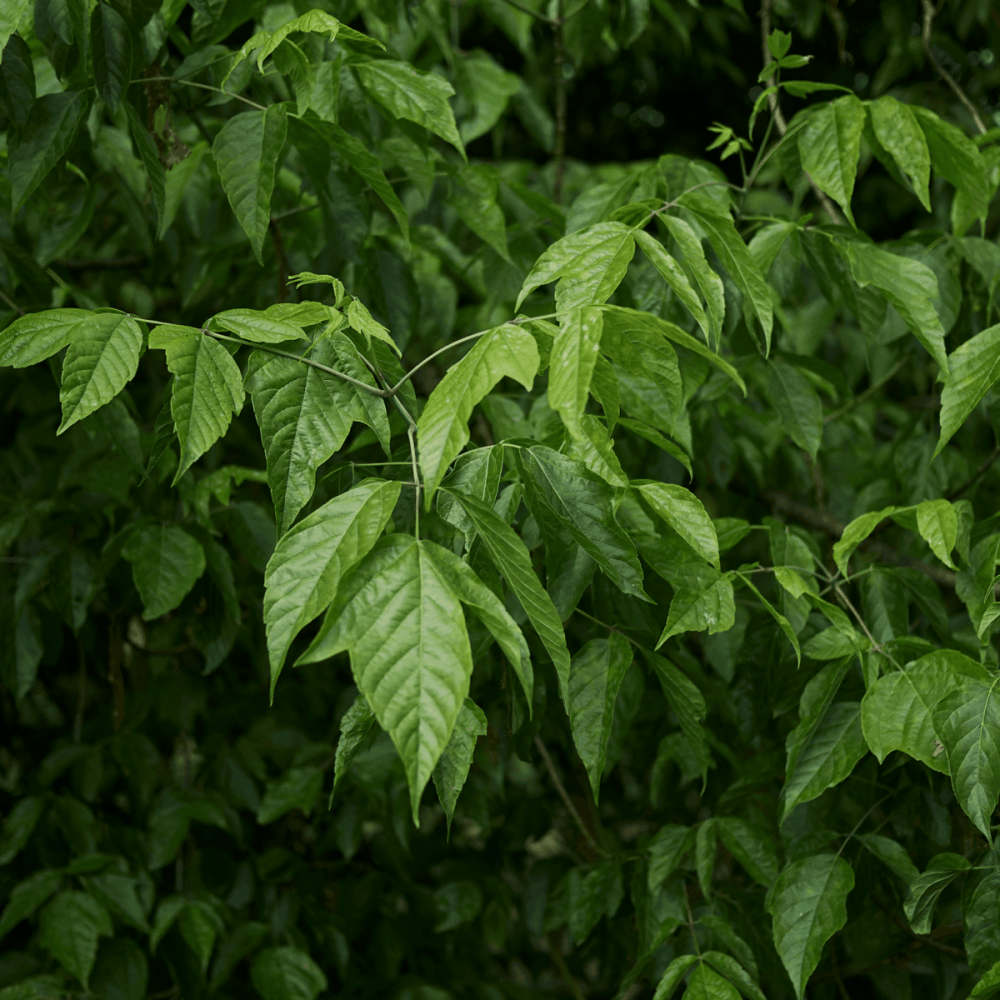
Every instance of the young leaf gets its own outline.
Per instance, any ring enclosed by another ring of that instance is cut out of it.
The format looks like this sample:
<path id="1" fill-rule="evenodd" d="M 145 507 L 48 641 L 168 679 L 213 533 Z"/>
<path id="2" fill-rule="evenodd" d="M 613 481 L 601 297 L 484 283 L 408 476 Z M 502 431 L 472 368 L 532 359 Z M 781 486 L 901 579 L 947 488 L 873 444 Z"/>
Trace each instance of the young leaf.
<path id="1" fill-rule="evenodd" d="M 550 354 L 550 370 L 548 386 L 548 398 L 550 406 L 559 413 L 567 429 L 575 439 L 584 438 L 582 420 L 587 402 L 594 369 L 600 351 L 603 326 L 603 314 L 595 307 L 585 306 L 572 309 L 564 314 Z"/>
<path id="2" fill-rule="evenodd" d="M 375 547 L 350 578 L 332 606 L 314 642 L 298 662 L 308 664 L 349 650 L 355 681 L 373 709 L 382 728 L 388 731 L 401 757 L 408 780 L 414 824 L 418 825 L 420 796 L 450 738 L 463 701 L 468 695 L 472 656 L 460 600 L 440 572 L 425 543 L 396 533 Z"/>
<path id="3" fill-rule="evenodd" d="M 960 875 L 972 867 L 970 862 L 962 856 L 951 853 L 942 853 L 931 858 L 926 870 L 911 883 L 909 896 L 904 902 L 904 910 L 915 934 L 925 935 L 930 932 L 934 907 L 943 890 Z"/>
<path id="4" fill-rule="evenodd" d="M 712 522 L 699 499 L 689 490 L 677 485 L 641 480 L 632 480 L 631 486 L 667 524 L 672 528 L 703 558 L 717 569 L 720 565 L 718 540 Z"/>
<path id="5" fill-rule="evenodd" d="M 992 677 L 989 681 L 971 681 L 964 689 L 947 694 L 935 708 L 933 718 L 935 727 L 947 754 L 953 789 L 963 809 L 987 840 L 991 841 L 991 819 L 1000 797 L 1000 696 L 996 691 L 998 680 Z"/>
<path id="6" fill-rule="evenodd" d="M 895 511 L 896 507 L 887 507 L 879 511 L 870 512 L 857 517 L 846 526 L 840 539 L 833 545 L 833 555 L 835 563 L 842 575 L 848 576 L 848 563 L 854 551 L 871 533 L 880 522 L 891 515 Z"/>
<path id="7" fill-rule="evenodd" d="M 359 693 L 351 706 L 340 720 L 340 735 L 335 752 L 333 785 L 330 795 L 331 806 L 337 788 L 347 772 L 355 756 L 374 724 L 375 717 L 364 695 Z"/>
<path id="8" fill-rule="evenodd" d="M 485 714 L 471 699 L 466 698 L 461 708 L 452 734 L 432 774 L 435 787 L 445 812 L 449 833 L 456 803 L 470 770 L 477 738 L 487 734 L 488 726 Z"/>
<path id="9" fill-rule="evenodd" d="M 304 329 L 295 323 L 264 311 L 244 308 L 235 308 L 216 314 L 209 322 L 209 329 L 216 330 L 220 328 L 252 343 L 275 344 L 304 339 Z"/>
<path id="10" fill-rule="evenodd" d="M 590 640 L 572 660 L 569 677 L 569 701 L 568 710 L 574 743 L 587 771 L 595 801 L 599 800 L 600 782 L 607 758 L 607 749 L 618 692 L 625 674 L 633 659 L 631 647 L 627 639 L 618 632 L 612 632 L 608 638 Z"/>
<path id="11" fill-rule="evenodd" d="M 782 426 L 795 443 L 815 459 L 821 443 L 823 424 L 822 404 L 816 390 L 798 369 L 781 358 L 772 358 L 767 365 L 766 395 L 780 418 Z"/>
<path id="12" fill-rule="evenodd" d="M 292 528 L 280 538 L 265 572 L 264 617 L 271 670 L 271 696 L 292 642 L 301 629 L 325 610 L 334 601 L 343 576 L 368 553 L 381 535 L 392 514 L 402 488 L 402 483 L 369 478 L 353 489 L 330 500 Z"/>
<path id="13" fill-rule="evenodd" d="M 733 626 L 735 619 L 735 605 L 731 573 L 721 574 L 716 570 L 705 567 L 705 571 L 692 576 L 687 583 L 676 590 L 671 602 L 667 620 L 657 643 L 657 649 L 670 637 L 686 631 L 700 631 L 708 629 L 709 634 L 726 631 Z"/>
<path id="14" fill-rule="evenodd" d="M 884 95 L 866 105 L 875 136 L 910 181 L 917 196 L 927 211 L 931 211 L 929 187 L 931 161 L 927 141 L 915 115 L 909 105 L 901 103 L 890 95 Z"/>
<path id="15" fill-rule="evenodd" d="M 551 598 L 539 581 L 532 566 L 530 554 L 522 541 L 514 531 L 490 505 L 466 493 L 457 491 L 449 491 L 468 516 L 495 566 L 519 601 L 555 666 L 564 705 L 568 705 L 568 681 L 570 669 L 570 659 L 562 624 Z"/>
<path id="16" fill-rule="evenodd" d="M 174 326 L 159 326 L 150 334 L 149 347 L 165 349 L 168 368 L 174 376 L 170 402 L 173 421 L 180 445 L 180 458 L 173 482 L 174 486 L 195 461 L 203 455 L 227 431 L 233 415 L 241 411 L 245 395 L 239 367 L 221 343 L 193 328 Z"/>
<path id="17" fill-rule="evenodd" d="M 132 70 L 132 33 L 123 16 L 107 2 L 99 0 L 91 15 L 90 34 L 92 46 L 94 71 L 98 93 L 114 115 L 127 92 Z"/>
<path id="18" fill-rule="evenodd" d="M 505 324 L 484 334 L 462 360 L 453 365 L 435 388 L 418 420 L 417 433 L 421 471 L 424 478 L 424 505 L 429 511 L 434 493 L 452 463 L 469 439 L 468 423 L 474 407 L 505 377 L 514 378 L 530 391 L 539 365 L 539 358 L 534 336 L 515 324 Z"/>
<path id="19" fill-rule="evenodd" d="M 620 222 L 604 222 L 571 234 L 555 242 L 542 253 L 525 279 L 514 309 L 520 309 L 522 302 L 535 288 L 559 280 L 555 294 L 557 311 L 563 313 L 577 306 L 600 304 L 606 301 L 622 281 L 635 250 L 635 242 L 630 229 Z"/>
<path id="20" fill-rule="evenodd" d="M 80 125 L 87 115 L 88 105 L 84 92 L 75 90 L 46 94 L 40 97 L 34 102 L 20 142 L 9 154 L 8 170 L 11 192 L 12 214 L 16 214 L 38 187 L 56 164 L 63 161 Z"/>
<path id="21" fill-rule="evenodd" d="M 865 122 L 865 109 L 861 101 L 854 95 L 846 95 L 831 102 L 819 105 L 810 115 L 804 129 L 799 135 L 798 146 L 803 168 L 821 189 L 838 203 L 853 226 L 854 221 L 850 206 L 859 162 L 861 137 Z"/>
<path id="22" fill-rule="evenodd" d="M 455 94 L 452 86 L 442 77 L 432 73 L 423 73 L 407 63 L 390 60 L 374 60 L 354 64 L 354 69 L 364 90 L 393 117 L 405 119 L 425 127 L 455 147 L 464 159 L 466 155 L 448 99 Z"/>
<path id="23" fill-rule="evenodd" d="M 935 722 L 936 707 L 943 698 L 953 692 L 961 692 L 961 697 L 967 699 L 970 685 L 989 680 L 989 672 L 975 661 L 951 650 L 940 650 L 922 657 L 902 671 L 893 671 L 880 678 L 866 693 L 862 702 L 862 728 L 867 743 L 881 763 L 892 750 L 900 750 L 935 770 L 948 774 L 948 758 L 944 751 Z"/>
<path id="24" fill-rule="evenodd" d="M 290 529 L 296 517 L 312 496 L 317 469 L 342 447 L 355 420 L 362 419 L 363 413 L 355 389 L 342 380 L 292 359 L 255 351 L 251 357 L 247 381 L 267 460 L 268 475 L 279 537 Z M 310 355 L 318 363 L 334 364 L 333 350 L 327 342 L 321 342 Z"/>
<path id="25" fill-rule="evenodd" d="M 818 964 L 822 950 L 827 940 L 844 926 L 847 918 L 846 899 L 854 885 L 854 871 L 843 858 L 830 854 L 820 854 L 799 859 L 785 868 L 768 894 L 766 907 L 773 918 L 773 935 L 775 946 L 792 982 L 798 1000 L 803 1000 L 806 984 Z"/>
<path id="26" fill-rule="evenodd" d="M 194 537 L 176 525 L 147 525 L 135 530 L 122 549 L 122 556 L 132 564 L 134 582 L 144 603 L 143 618 L 148 621 L 160 617 L 178 606 L 204 572 L 206 565 L 204 550 Z"/>
<path id="27" fill-rule="evenodd" d="M 642 586 L 642 573 L 635 546 L 618 524 L 613 513 L 613 490 L 581 464 L 545 446 L 536 446 L 520 454 L 525 472 L 525 501 L 541 525 L 548 526 L 550 535 L 567 532 L 624 593 L 650 601 Z"/>
<path id="28" fill-rule="evenodd" d="M 935 555 L 950 568 L 956 569 L 951 557 L 957 541 L 958 529 L 958 517 L 954 506 L 946 499 L 924 501 L 917 506 L 917 526 L 922 537 L 927 541 Z"/>
<path id="29" fill-rule="evenodd" d="M 113 399 L 135 375 L 143 345 L 143 334 L 136 321 L 117 310 L 92 314 L 73 328 L 71 341 L 63 363 L 60 395 L 63 417 L 57 432 L 61 434 L 74 424 Z"/>
<path id="30" fill-rule="evenodd" d="M 104 907 L 86 893 L 75 891 L 66 891 L 59 894 L 46 906 L 41 915 L 39 941 L 62 966 L 79 980 L 84 989 L 88 989 L 90 973 L 94 965 L 100 936 L 112 936 L 113 931 L 110 917 Z"/>
<path id="31" fill-rule="evenodd" d="M 934 453 L 936 457 L 973 411 L 986 394 L 1000 378 L 1000 324 L 996 324 L 976 334 L 959 346 L 949 357 L 951 377 L 944 387 L 941 394 L 940 437 Z"/>
<path id="32" fill-rule="evenodd" d="M 270 202 L 279 160 L 288 130 L 285 104 L 275 104 L 263 111 L 253 110 L 241 113 L 229 118 L 214 140 L 212 150 L 218 169 L 221 183 L 237 219 L 249 238 L 258 263 L 263 264 L 262 248 L 270 223 Z"/>

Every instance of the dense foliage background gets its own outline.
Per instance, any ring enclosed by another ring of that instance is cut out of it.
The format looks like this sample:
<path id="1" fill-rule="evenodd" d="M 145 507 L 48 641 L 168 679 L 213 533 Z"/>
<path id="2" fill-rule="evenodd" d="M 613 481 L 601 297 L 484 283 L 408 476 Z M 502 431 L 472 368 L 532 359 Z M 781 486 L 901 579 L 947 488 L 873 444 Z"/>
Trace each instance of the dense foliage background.
<path id="1" fill-rule="evenodd" d="M 1000 255 L 994 197 L 1000 179 L 1000 15 L 988 0 L 775 0 L 758 10 L 737 0 L 164 0 L 8 0 L 0 9 L 0 807 L 0 1000 L 64 997 L 463 1000 L 586 998 L 961 998 L 1000 990 L 1000 860 L 992 840 L 1000 781 L 996 578 Z"/>

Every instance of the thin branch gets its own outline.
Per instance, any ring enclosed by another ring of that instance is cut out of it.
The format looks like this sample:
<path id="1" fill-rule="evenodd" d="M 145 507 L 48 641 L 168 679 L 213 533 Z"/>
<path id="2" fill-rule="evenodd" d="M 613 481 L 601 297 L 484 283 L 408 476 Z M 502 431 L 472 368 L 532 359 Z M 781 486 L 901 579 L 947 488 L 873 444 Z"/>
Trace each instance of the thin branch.
<path id="1" fill-rule="evenodd" d="M 419 474 L 416 440 L 416 426 L 411 423 L 407 432 L 411 458 L 412 470 L 415 493 L 414 507 L 415 513 L 415 537 L 420 538 L 420 513 L 422 489 Z"/>
<path id="2" fill-rule="evenodd" d="M 401 377 L 397 383 L 387 390 L 390 396 L 394 396 L 409 379 L 421 368 L 438 356 L 454 347 L 483 336 L 490 331 L 481 331 L 452 342 L 435 351 L 420 361 Z"/>
<path id="3" fill-rule="evenodd" d="M 561 799 L 590 847 L 601 857 L 608 857 L 607 853 L 597 842 L 589 831 L 569 795 L 559 776 L 552 759 L 540 736 L 536 734 L 534 742 L 541 755 L 547 771 Z"/>
<path id="4" fill-rule="evenodd" d="M 837 958 L 836 947 L 834 938 L 830 938 L 830 944 L 831 962 L 834 980 L 842 1000 L 851 1000 L 849 993 L 847 991 L 840 973 L 839 963 Z"/>
<path id="5" fill-rule="evenodd" d="M 838 409 L 824 416 L 824 424 L 831 422 L 852 411 L 885 386 L 899 371 L 906 363 L 908 359 L 902 358 L 894 365 L 887 374 L 870 386 L 851 401 Z"/>
<path id="6" fill-rule="evenodd" d="M 575 1000 L 584 1000 L 584 996 L 575 980 L 572 976 L 563 956 L 561 950 L 562 933 L 550 932 L 548 935 L 549 951 L 553 961 Z"/>
<path id="7" fill-rule="evenodd" d="M 211 85 L 204 84 L 193 81 L 163 76 L 129 81 L 134 83 L 164 82 L 189 86 L 225 95 L 225 96 L 242 102 L 258 110 L 267 111 L 266 107 L 242 96 Z"/>
<path id="8" fill-rule="evenodd" d="M 338 378 L 381 398 L 386 398 L 391 394 L 386 390 L 380 389 L 337 370 L 316 362 L 309 358 L 280 350 L 266 344 L 255 343 L 212 331 L 202 330 L 204 334 L 213 338 L 257 349 L 303 363 Z"/>
<path id="9" fill-rule="evenodd" d="M 773 0 L 762 0 L 761 12 L 762 38 L 762 49 L 765 66 L 773 61 L 771 57 L 767 42 L 771 31 L 771 11 Z M 837 225 L 842 224 L 843 220 L 831 201 L 809 174 L 805 171 L 815 194 L 832 222 Z M 775 126 L 782 137 L 786 134 L 788 126 L 780 107 L 778 99 L 778 93 L 774 92 L 768 96 L 768 104 Z M 772 87 L 775 83 L 775 77 L 773 76 L 764 82 L 766 87 Z"/>
<path id="10" fill-rule="evenodd" d="M 701 959 L 701 954 L 700 947 L 694 927 L 695 925 L 687 891 L 686 883 L 682 888 L 682 894 L 684 899 L 687 918 L 687 924 L 689 929 L 696 955 Z"/>
<path id="11" fill-rule="evenodd" d="M 901 919 L 881 897 L 873 889 L 871 896 L 876 903 L 897 926 L 916 941 L 949 955 L 962 958 L 966 957 L 966 953 L 963 949 L 943 944 L 928 935 L 921 935 L 914 932 L 908 923 Z"/>
<path id="12" fill-rule="evenodd" d="M 148 261 L 146 254 L 129 254 L 120 257 L 110 258 L 58 258 L 55 263 L 70 270 L 108 270 L 127 269 L 140 266 Z"/>
<path id="13" fill-rule="evenodd" d="M 924 50 L 929 60 L 940 77 L 950 88 L 970 114 L 980 134 L 985 134 L 987 129 L 979 113 L 960 85 L 945 69 L 934 55 L 931 39 L 932 25 L 936 12 L 930 0 L 922 0 L 923 8 L 923 25 L 922 38 Z"/>
<path id="14" fill-rule="evenodd" d="M 560 204 L 565 171 L 566 122 L 567 112 L 566 79 L 563 71 L 565 54 L 563 32 L 563 0 L 559 0 L 557 17 L 553 22 L 553 36 L 554 50 L 553 69 L 555 81 L 555 117 L 553 154 L 555 163 L 554 194 L 554 201 Z"/>
<path id="15" fill-rule="evenodd" d="M 12 300 L 0 289 L 0 297 L 14 310 L 20 315 L 22 316 L 26 315 L 25 311 Z"/>
<path id="16" fill-rule="evenodd" d="M 271 224 L 276 223 L 297 215 L 312 211 L 320 207 L 318 201 L 314 204 L 299 206 L 271 216 Z"/>
<path id="17" fill-rule="evenodd" d="M 991 467 L 1000 454 L 1000 444 L 998 444 L 993 451 L 981 465 L 974 474 L 967 479 L 961 486 L 946 495 L 945 499 L 951 501 L 960 497 L 979 481 Z"/>

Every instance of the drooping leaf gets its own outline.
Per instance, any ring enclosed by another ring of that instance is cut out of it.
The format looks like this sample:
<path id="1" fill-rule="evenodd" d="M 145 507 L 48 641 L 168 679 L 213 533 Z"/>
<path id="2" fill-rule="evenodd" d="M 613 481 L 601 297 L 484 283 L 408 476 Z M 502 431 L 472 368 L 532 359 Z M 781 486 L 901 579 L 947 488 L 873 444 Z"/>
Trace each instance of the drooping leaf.
<path id="1" fill-rule="evenodd" d="M 773 919 L 773 936 L 776 949 L 789 975 L 797 997 L 802 1000 L 807 982 L 818 964 L 824 946 L 829 938 L 843 927 L 847 920 L 846 899 L 854 885 L 854 873 L 850 865 L 841 857 L 829 853 L 805 857 L 793 862 L 782 871 L 767 897 L 767 908 Z"/>
<path id="2" fill-rule="evenodd" d="M 205 570 L 206 562 L 203 548 L 193 536 L 177 525 L 143 525 L 131 535 L 122 550 L 122 555 L 132 564 L 134 581 L 144 604 L 143 617 L 147 621 L 160 617 L 178 606 Z"/>
<path id="3" fill-rule="evenodd" d="M 654 1000 L 671 1000 L 678 986 L 689 969 L 698 962 L 698 957 L 692 954 L 675 957 L 667 968 L 657 986 L 654 996 Z"/>
<path id="4" fill-rule="evenodd" d="M 953 853 L 942 853 L 931 858 L 926 870 L 911 883 L 909 895 L 904 902 L 904 911 L 913 929 L 916 934 L 928 934 L 931 929 L 934 908 L 942 892 L 957 878 L 972 867 L 968 859 Z"/>
<path id="5" fill-rule="evenodd" d="M 848 576 L 848 563 L 854 551 L 871 533 L 880 522 L 894 513 L 895 507 L 887 507 L 879 511 L 874 511 L 860 516 L 851 521 L 845 528 L 839 540 L 834 544 L 833 551 L 834 561 L 843 576 Z"/>
<path id="6" fill-rule="evenodd" d="M 986 394 L 1000 378 L 1000 323 L 983 330 L 961 344 L 949 357 L 951 376 L 941 393 L 940 437 L 935 452 L 936 457 L 966 420 Z"/>
<path id="7" fill-rule="evenodd" d="M 924 501 L 918 505 L 916 513 L 918 530 L 923 538 L 927 541 L 935 555 L 950 568 L 956 568 L 951 556 L 957 542 L 958 530 L 958 515 L 953 505 L 946 499 Z"/>
<path id="8" fill-rule="evenodd" d="M 328 983 L 326 975 L 307 953 L 292 945 L 265 949 L 257 954 L 250 969 L 251 980 L 256 990 L 264 1000 L 315 1000 L 318 995 L 327 988 Z"/>
<path id="9" fill-rule="evenodd" d="M 705 301 L 711 332 L 708 345 L 717 350 L 725 314 L 725 300 L 723 283 L 720 277 L 709 265 L 700 241 L 691 226 L 681 218 L 660 214 L 659 219 L 676 242 L 683 256 L 683 263 L 690 272 Z"/>
<path id="10" fill-rule="evenodd" d="M 823 419 L 822 404 L 814 387 L 798 369 L 781 358 L 772 358 L 768 364 L 765 390 L 769 401 L 777 413 L 784 429 L 796 444 L 815 459 L 821 443 Z"/>
<path id="11" fill-rule="evenodd" d="M 271 697 L 291 644 L 302 628 L 329 607 L 336 597 L 343 576 L 368 553 L 381 535 L 392 514 L 403 484 L 373 478 L 364 481 L 353 489 L 330 500 L 284 534 L 279 540 L 265 572 L 264 617 L 271 669 Z"/>
<path id="12" fill-rule="evenodd" d="M 40 919 L 40 943 L 87 989 L 95 960 L 100 936 L 111 936 L 113 932 L 110 918 L 106 910 L 88 894 L 76 891 L 64 891 L 56 896 L 43 910 Z"/>
<path id="13" fill-rule="evenodd" d="M 607 758 L 607 747 L 618 693 L 623 679 L 633 657 L 630 644 L 621 633 L 612 632 L 608 639 L 590 640 L 572 660 L 569 677 L 569 714 L 574 743 L 587 771 L 595 801 L 599 800 L 600 782 Z"/>
<path id="14" fill-rule="evenodd" d="M 143 345 L 143 334 L 135 320 L 117 311 L 95 312 L 73 328 L 70 343 L 63 364 L 60 397 L 63 416 L 57 433 L 63 433 L 74 424 L 113 399 L 135 375 Z"/>
<path id="15" fill-rule="evenodd" d="M 550 406 L 559 413 L 570 434 L 579 439 L 584 436 L 582 420 L 589 395 L 591 381 L 601 346 L 603 319 L 601 310 L 586 306 L 572 309 L 561 317 L 561 323 L 551 349 L 548 397 Z"/>
<path id="16" fill-rule="evenodd" d="M 194 462 L 204 454 L 227 431 L 233 415 L 241 412 L 244 396 L 241 373 L 233 358 L 221 343 L 193 328 L 174 326 L 159 326 L 150 334 L 149 347 L 165 349 L 168 368 L 174 376 L 170 402 L 173 421 L 180 445 L 180 458 L 173 482 L 177 483 Z"/>
<path id="17" fill-rule="evenodd" d="M 455 91 L 444 78 L 432 73 L 423 73 L 407 63 L 391 60 L 373 60 L 354 64 L 354 69 L 365 91 L 394 118 L 408 120 L 425 127 L 455 147 L 464 159 L 465 152 L 448 99 Z"/>
<path id="18" fill-rule="evenodd" d="M 396 533 L 375 546 L 342 587 L 315 640 L 298 663 L 315 662 L 349 650 L 356 683 L 371 705 L 382 728 L 389 732 L 403 762 L 409 785 L 413 818 L 417 826 L 421 794 L 449 740 L 464 699 L 468 694 L 473 659 L 460 602 L 427 550 L 427 543 Z"/>
<path id="19" fill-rule="evenodd" d="M 12 889 L 0 917 L 0 940 L 4 937 L 8 932 L 29 916 L 58 889 L 63 879 L 63 873 L 57 870 L 42 868 L 18 883 Z"/>
<path id="20" fill-rule="evenodd" d="M 99 94 L 112 113 L 116 112 L 127 91 L 131 74 L 133 57 L 132 48 L 132 33 L 124 17 L 110 4 L 100 0 L 91 13 L 90 33 L 95 77 Z"/>
<path id="21" fill-rule="evenodd" d="M 858 838 L 865 847 L 908 886 L 917 879 L 919 872 L 908 854 L 901 844 L 887 837 L 876 834 L 856 834 Z"/>
<path id="22" fill-rule="evenodd" d="M 646 659 L 653 667 L 663 689 L 665 697 L 679 720 L 682 733 L 689 747 L 702 779 L 706 780 L 709 763 L 709 756 L 703 723 L 706 713 L 705 701 L 697 687 L 675 665 L 665 658 L 656 654 L 646 653 Z"/>
<path id="23" fill-rule="evenodd" d="M 689 490 L 677 485 L 633 479 L 631 485 L 656 513 L 711 565 L 719 568 L 719 547 L 715 529 L 700 500 Z"/>
<path id="24" fill-rule="evenodd" d="M 359 693 L 354 702 L 341 719 L 340 727 L 341 731 L 336 748 L 334 766 L 334 781 L 330 796 L 331 805 L 338 786 L 347 772 L 351 763 L 374 725 L 375 717 L 364 695 Z"/>
<path id="25" fill-rule="evenodd" d="M 287 132 L 286 108 L 284 104 L 275 104 L 263 111 L 253 110 L 241 113 L 229 118 L 214 140 L 212 149 L 223 188 L 237 219 L 249 238 L 258 263 L 263 264 L 262 248 L 270 223 L 270 205 L 278 163 Z"/>
<path id="26" fill-rule="evenodd" d="M 649 857 L 647 872 L 647 884 L 651 891 L 656 890 L 677 867 L 685 854 L 693 848 L 695 836 L 692 828 L 671 824 L 661 828 L 647 846 Z"/>
<path id="27" fill-rule="evenodd" d="M 864 105 L 855 95 L 847 95 L 820 106 L 809 117 L 807 124 L 798 137 L 798 146 L 803 168 L 823 191 L 841 206 L 853 226 L 854 220 L 850 205 L 858 167 L 861 138 L 866 118 Z"/>
<path id="28" fill-rule="evenodd" d="M 738 998 L 741 994 L 749 1000 L 766 1000 L 766 997 L 741 964 L 735 958 L 720 952 L 712 950 L 703 953 L 703 960 L 710 966 L 725 977 L 726 984 L 731 989 L 730 983 L 735 983 L 740 991 L 735 994 Z M 708 994 L 713 997 L 717 994 Z"/>
<path id="29" fill-rule="evenodd" d="M 766 831 L 744 820 L 733 817 L 721 817 L 718 822 L 719 836 L 725 846 L 734 856 L 753 879 L 766 888 L 770 888 L 778 878 L 779 866 L 774 846 Z"/>
<path id="30" fill-rule="evenodd" d="M 662 244 L 646 232 L 639 230 L 633 236 L 642 251 L 692 315 L 705 334 L 707 343 L 712 346 L 714 334 L 701 302 L 680 265 L 665 249 Z"/>
<path id="31" fill-rule="evenodd" d="M 703 572 L 693 573 L 685 583 L 675 591 L 664 627 L 657 643 L 657 648 L 671 637 L 686 631 L 701 631 L 707 629 L 710 634 L 726 631 L 733 626 L 735 619 L 735 604 L 731 573 L 723 574 L 713 568 L 705 567 Z"/>
<path id="32" fill-rule="evenodd" d="M 29 796 L 19 800 L 5 818 L 0 836 L 0 865 L 7 865 L 26 846 L 44 809 L 45 803 L 43 797 Z"/>
<path id="33" fill-rule="evenodd" d="M 448 201 L 466 225 L 505 260 L 512 262 L 509 251 L 504 214 L 497 201 L 499 184 L 496 172 L 482 165 L 471 165 L 466 167 L 457 175 L 454 187 Z"/>
<path id="34" fill-rule="evenodd" d="M 471 699 L 466 698 L 461 708 L 451 736 L 440 757 L 432 775 L 436 790 L 445 812 L 449 832 L 457 800 L 470 770 L 477 738 L 487 734 L 488 723 L 485 714 Z"/>
<path id="35" fill-rule="evenodd" d="M 530 391 L 539 363 L 536 340 L 520 326 L 506 324 L 490 331 L 480 338 L 466 356 L 449 370 L 434 390 L 418 420 L 417 431 L 420 465 L 423 474 L 425 507 L 429 510 L 434 493 L 452 461 L 456 458 L 470 438 L 468 424 L 474 406 L 484 398 L 504 376 L 514 378 Z"/>
<path id="36" fill-rule="evenodd" d="M 927 141 L 914 113 L 909 106 L 886 94 L 868 104 L 867 109 L 875 136 L 910 181 L 917 196 L 927 211 L 931 211 L 929 187 L 931 161 Z"/>

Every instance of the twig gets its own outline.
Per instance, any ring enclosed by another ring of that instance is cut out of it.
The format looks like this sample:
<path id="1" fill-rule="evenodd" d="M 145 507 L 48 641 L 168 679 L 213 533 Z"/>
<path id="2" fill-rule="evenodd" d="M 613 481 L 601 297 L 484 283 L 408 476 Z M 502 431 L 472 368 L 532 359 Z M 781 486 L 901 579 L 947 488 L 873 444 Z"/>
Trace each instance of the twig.
<path id="1" fill-rule="evenodd" d="M 114 258 L 63 258 L 57 259 L 54 263 L 71 270 L 109 270 L 126 269 L 139 266 L 147 262 L 146 254 L 130 254 Z"/>
<path id="2" fill-rule="evenodd" d="M 26 315 L 25 311 L 12 300 L 0 289 L 0 297 L 14 310 L 20 315 L 22 316 Z"/>
<path id="3" fill-rule="evenodd" d="M 922 0 L 923 8 L 923 25 L 922 38 L 924 50 L 929 60 L 940 77 L 950 88 L 970 114 L 981 135 L 985 134 L 987 129 L 979 113 L 957 81 L 949 74 L 934 55 L 931 40 L 932 24 L 936 13 L 930 0 Z"/>
<path id="4" fill-rule="evenodd" d="M 993 451 L 972 476 L 968 478 L 964 484 L 946 495 L 945 499 L 951 501 L 959 497 L 977 483 L 980 478 L 986 473 L 1000 455 L 1000 444 L 998 444 Z"/>
<path id="5" fill-rule="evenodd" d="M 763 58 L 765 66 L 773 61 L 771 57 L 767 42 L 771 31 L 771 9 L 773 0 L 762 0 L 761 13 Z M 837 225 L 842 224 L 843 220 L 831 201 L 808 173 L 804 171 L 809 180 L 815 194 L 832 222 Z M 775 126 L 782 137 L 786 134 L 788 126 L 780 107 L 777 92 L 768 95 L 768 104 Z M 775 77 L 773 76 L 764 82 L 766 87 L 774 86 Z"/>
<path id="6" fill-rule="evenodd" d="M 399 379 L 399 381 L 388 390 L 391 395 L 395 395 L 408 380 L 421 368 L 441 354 L 452 348 L 485 335 L 488 331 L 481 331 L 454 341 L 435 351 L 417 363 Z"/>
<path id="7" fill-rule="evenodd" d="M 824 416 L 824 424 L 831 422 L 852 411 L 859 406 L 888 383 L 906 363 L 908 359 L 902 358 L 894 365 L 887 374 L 870 386 L 851 401 L 833 412 Z"/>
<path id="8" fill-rule="evenodd" d="M 576 981 L 572 976 L 561 951 L 562 933 L 550 932 L 547 937 L 549 945 L 549 951 L 553 961 L 575 1000 L 584 1000 L 584 997 Z"/>
<path id="9" fill-rule="evenodd" d="M 693 915 L 688 897 L 687 887 L 686 883 L 682 888 L 682 894 L 684 899 L 687 918 L 687 923 L 692 940 L 696 955 L 701 958 L 700 946 L 696 935 Z"/>
<path id="10" fill-rule="evenodd" d="M 418 462 L 416 440 L 416 427 L 412 422 L 408 428 L 407 434 L 410 449 L 415 498 L 414 502 L 415 518 L 415 537 L 420 538 L 420 527 L 421 485 Z"/>
<path id="11" fill-rule="evenodd" d="M 288 297 L 286 278 L 288 271 L 288 262 L 285 252 L 282 237 L 277 219 L 272 218 L 269 223 L 269 227 L 274 245 L 277 261 L 278 299 L 279 303 L 284 303 Z"/>
<path id="12" fill-rule="evenodd" d="M 267 344 L 249 342 L 242 339 L 203 329 L 204 334 L 213 338 L 260 350 L 297 361 L 315 368 L 365 390 L 372 394 L 386 399 L 391 395 L 389 391 L 371 385 L 344 373 L 314 361 L 306 357 L 277 349 Z"/>
<path id="13" fill-rule="evenodd" d="M 267 111 L 266 107 L 242 96 L 211 85 L 204 84 L 193 81 L 163 76 L 129 81 L 133 83 L 164 82 L 189 86 L 221 94 L 225 96 L 242 102 L 258 110 Z"/>
<path id="14" fill-rule="evenodd" d="M 554 764 L 540 736 L 536 734 L 534 742 L 542 758 L 551 779 L 561 799 L 590 847 L 601 857 L 608 857 L 607 853 L 596 841 L 588 829 L 570 797 L 557 772 Z"/>
<path id="15" fill-rule="evenodd" d="M 949 955 L 956 957 L 966 957 L 966 953 L 963 949 L 943 944 L 937 941 L 932 936 L 916 934 L 908 923 L 901 919 L 879 895 L 873 889 L 871 896 L 878 906 L 889 916 L 892 921 L 914 940 Z"/>
<path id="16" fill-rule="evenodd" d="M 834 980 L 842 1000 L 851 1000 L 850 996 L 847 991 L 840 973 L 839 965 L 836 952 L 835 939 L 831 937 L 830 944 L 831 962 Z"/>
<path id="17" fill-rule="evenodd" d="M 557 17 L 553 22 L 553 35 L 554 51 L 553 68 L 555 79 L 555 129 L 553 151 L 555 166 L 554 189 L 554 201 L 560 204 L 565 171 L 566 117 L 567 113 L 566 82 L 563 70 L 565 53 L 563 34 L 563 0 L 559 0 Z"/>

